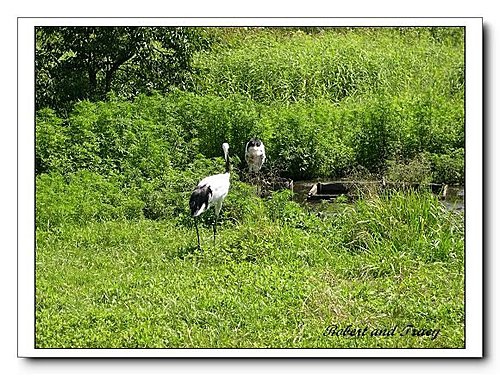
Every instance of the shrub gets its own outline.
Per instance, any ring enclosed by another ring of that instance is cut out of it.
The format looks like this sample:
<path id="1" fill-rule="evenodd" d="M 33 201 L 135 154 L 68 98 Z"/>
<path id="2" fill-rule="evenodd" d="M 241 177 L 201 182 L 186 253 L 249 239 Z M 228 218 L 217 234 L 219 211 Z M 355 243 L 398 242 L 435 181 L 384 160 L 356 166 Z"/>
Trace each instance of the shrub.
<path id="1" fill-rule="evenodd" d="M 40 229 L 51 229 L 64 224 L 73 224 L 82 225 L 92 221 L 100 221 L 126 219 L 139 219 L 143 217 L 142 211 L 144 204 L 139 198 L 136 188 L 123 189 L 118 178 L 107 179 L 96 173 L 83 170 L 78 172 L 70 174 L 66 177 L 58 173 L 44 174 L 37 176 L 36 183 L 36 227 Z"/>
<path id="2" fill-rule="evenodd" d="M 62 172 L 66 172 L 70 170 L 71 166 L 70 158 L 67 152 L 69 142 L 69 136 L 67 133 L 67 129 L 64 125 L 63 120 L 57 116 L 53 110 L 49 109 L 43 109 L 37 112 L 35 147 L 35 169 L 37 174 L 47 172 L 56 169 Z"/>
<path id="3" fill-rule="evenodd" d="M 230 191 L 223 205 L 221 217 L 224 220 L 239 224 L 256 222 L 266 218 L 266 212 L 263 200 L 257 196 L 255 187 L 240 181 L 231 179 Z"/>
<path id="4" fill-rule="evenodd" d="M 230 148 L 230 156 L 238 157 L 240 161 L 244 161 L 244 148 L 248 140 L 255 136 L 262 137 L 259 122 L 260 106 L 251 100 L 235 95 L 227 98 L 223 98 L 213 95 L 199 95 L 178 91 L 169 95 L 166 99 L 171 108 L 173 116 L 188 138 L 196 139 L 198 147 L 197 151 L 207 157 L 218 157 L 222 156 L 221 144 L 228 141 Z"/>
<path id="5" fill-rule="evenodd" d="M 350 137 L 350 143 L 354 148 L 357 165 L 358 164 L 372 171 L 378 171 L 385 167 L 386 160 L 390 155 L 391 140 L 392 138 L 387 122 L 387 109 L 384 103 L 375 102 L 370 102 L 363 107 L 363 111 L 357 113 L 357 121 L 353 124 L 354 128 Z"/>
<path id="6" fill-rule="evenodd" d="M 292 192 L 288 190 L 281 190 L 273 193 L 266 201 L 266 207 L 269 218 L 280 223 L 282 225 L 308 230 L 309 228 L 314 230 L 319 223 L 319 219 L 314 215 L 312 215 L 304 209 L 297 203 L 292 200 Z"/>
<path id="7" fill-rule="evenodd" d="M 75 106 L 64 126 L 62 120 L 44 110 L 38 113 L 36 124 L 37 140 L 39 140 L 36 151 L 38 172 L 58 171 L 62 173 L 85 169 L 105 175 L 114 173 L 151 178 L 158 175 L 171 165 L 180 165 L 190 160 L 191 145 L 186 141 L 181 128 L 177 126 L 171 117 L 159 108 L 163 98 L 156 96 L 151 98 L 140 97 L 134 103 L 116 101 L 95 103 L 81 102 Z M 157 106 L 152 110 L 150 106 Z"/>
<path id="8" fill-rule="evenodd" d="M 345 132 L 342 121 L 342 112 L 330 104 L 322 101 L 308 104 L 303 103 L 286 106 L 275 106 L 265 114 L 263 120 L 267 125 L 266 134 L 271 135 L 266 144 L 266 151 L 276 166 L 281 167 L 284 175 L 297 179 L 317 177 L 332 177 L 340 174 L 354 162 L 354 151 L 344 136 Z"/>
<path id="9" fill-rule="evenodd" d="M 464 184 L 465 178 L 465 158 L 464 149 L 458 149 L 450 154 L 428 154 L 432 166 L 433 176 L 433 181 L 437 183 L 454 184 Z"/>
<path id="10" fill-rule="evenodd" d="M 432 178 L 431 169 L 431 165 L 425 156 L 418 156 L 408 161 L 400 160 L 392 160 L 388 161 L 388 167 L 385 175 L 387 180 L 393 182 L 410 184 L 412 183 L 425 184 L 429 184 Z"/>

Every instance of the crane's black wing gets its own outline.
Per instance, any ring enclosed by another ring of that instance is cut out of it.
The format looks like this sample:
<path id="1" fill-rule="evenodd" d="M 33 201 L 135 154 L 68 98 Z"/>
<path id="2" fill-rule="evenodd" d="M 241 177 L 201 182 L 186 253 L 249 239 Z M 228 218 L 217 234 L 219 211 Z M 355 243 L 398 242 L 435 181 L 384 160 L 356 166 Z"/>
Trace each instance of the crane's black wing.
<path id="1" fill-rule="evenodd" d="M 192 216 L 195 216 L 197 212 L 199 212 L 203 207 L 203 211 L 204 210 L 208 209 L 209 200 L 212 195 L 212 191 L 209 185 L 205 184 L 206 185 L 196 187 L 192 193 L 190 197 L 189 204 Z"/>

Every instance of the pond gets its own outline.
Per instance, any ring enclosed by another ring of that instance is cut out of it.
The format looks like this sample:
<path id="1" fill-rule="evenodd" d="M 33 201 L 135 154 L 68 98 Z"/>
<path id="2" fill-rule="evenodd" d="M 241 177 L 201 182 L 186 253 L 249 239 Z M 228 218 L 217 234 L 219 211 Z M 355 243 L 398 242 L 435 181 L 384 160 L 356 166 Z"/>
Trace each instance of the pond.
<path id="1" fill-rule="evenodd" d="M 440 198 L 440 200 L 447 209 L 457 211 L 464 211 L 464 186 L 447 186 L 447 190 L 444 198 Z M 294 181 L 293 186 L 293 200 L 299 203 L 308 205 L 312 207 L 319 202 L 308 199 L 308 195 L 314 185 L 318 183 L 318 181 L 306 180 Z M 335 182 L 335 180 L 320 181 L 324 184 L 330 182 Z"/>

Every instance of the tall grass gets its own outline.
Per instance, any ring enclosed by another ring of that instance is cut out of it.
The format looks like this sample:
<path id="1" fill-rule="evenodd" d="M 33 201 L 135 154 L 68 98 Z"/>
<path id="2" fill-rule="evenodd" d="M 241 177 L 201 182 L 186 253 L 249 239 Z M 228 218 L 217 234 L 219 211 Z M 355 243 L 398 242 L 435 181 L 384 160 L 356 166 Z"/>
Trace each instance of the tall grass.
<path id="1" fill-rule="evenodd" d="M 308 34 L 300 30 L 287 34 L 276 34 L 276 30 L 262 29 L 253 31 L 220 50 L 197 55 L 197 64 L 201 69 L 200 77 L 196 84 L 200 93 L 211 93 L 223 96 L 243 94 L 259 102 L 290 102 L 323 98 L 337 103 L 348 97 L 378 94 L 393 96 L 410 92 L 418 94 L 427 91 L 435 91 L 448 96 L 460 96 L 463 92 L 463 30 L 450 28 L 447 32 L 449 39 L 437 39 L 438 30 L 426 29 L 419 30 L 386 28 L 368 29 L 332 29 L 324 29 L 320 34 Z"/>

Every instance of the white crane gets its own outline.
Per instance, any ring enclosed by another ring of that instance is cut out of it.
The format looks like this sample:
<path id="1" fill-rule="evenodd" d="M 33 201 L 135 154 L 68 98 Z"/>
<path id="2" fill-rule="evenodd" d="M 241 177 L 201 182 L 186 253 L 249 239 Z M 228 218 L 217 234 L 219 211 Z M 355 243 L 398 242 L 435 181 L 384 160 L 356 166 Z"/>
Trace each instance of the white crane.
<path id="1" fill-rule="evenodd" d="M 250 172 L 258 173 L 262 167 L 266 159 L 265 148 L 263 143 L 260 139 L 252 138 L 247 143 L 245 149 L 245 159 L 248 165 Z"/>
<path id="2" fill-rule="evenodd" d="M 210 176 L 201 180 L 190 196 L 189 206 L 195 222 L 198 244 L 198 249 L 201 250 L 199 232 L 196 218 L 207 210 L 213 205 L 215 209 L 215 220 L 213 228 L 214 232 L 214 243 L 216 236 L 216 229 L 218 217 L 224 200 L 228 193 L 230 184 L 229 143 L 223 143 L 222 146 L 224 152 L 225 164 L 225 173 Z"/>

